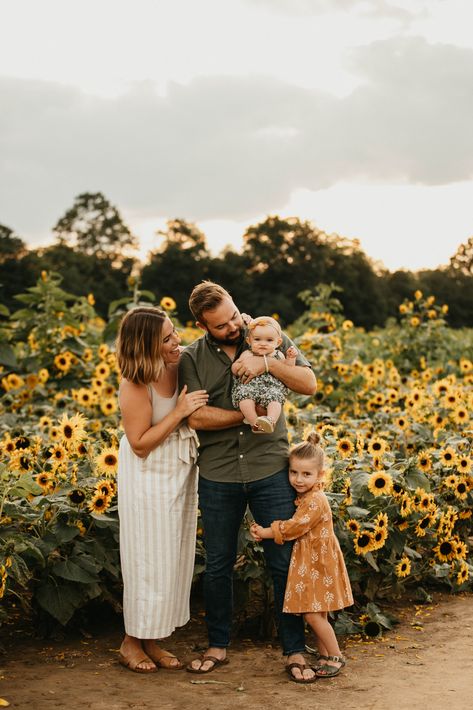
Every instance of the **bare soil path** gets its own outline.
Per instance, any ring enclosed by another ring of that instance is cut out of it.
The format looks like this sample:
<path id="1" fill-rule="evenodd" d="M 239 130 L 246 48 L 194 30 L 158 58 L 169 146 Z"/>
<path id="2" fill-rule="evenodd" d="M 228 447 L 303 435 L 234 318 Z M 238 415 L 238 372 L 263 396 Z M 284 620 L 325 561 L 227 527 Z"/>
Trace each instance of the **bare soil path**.
<path id="1" fill-rule="evenodd" d="M 160 710 L 237 710 L 241 708 L 307 710 L 421 710 L 471 710 L 473 706 L 473 594 L 454 596 L 435 593 L 432 604 L 403 607 L 396 613 L 402 622 L 378 641 L 368 641 L 351 637 L 346 642 L 347 667 L 337 678 L 303 686 L 290 682 L 283 670 L 281 654 L 276 646 L 244 639 L 236 641 L 229 652 L 230 664 L 206 676 L 161 670 L 153 675 L 135 675 L 117 664 L 117 651 L 121 637 L 120 628 L 98 633 L 96 638 L 79 637 L 60 641 L 38 641 L 15 628 L 7 628 L 3 642 L 7 653 L 0 658 L 0 698 L 6 699 L 12 708 L 35 710 L 136 710 L 156 708 Z M 190 660 L 205 642 L 205 632 L 201 619 L 197 617 L 176 633 L 168 647 L 183 659 Z"/>

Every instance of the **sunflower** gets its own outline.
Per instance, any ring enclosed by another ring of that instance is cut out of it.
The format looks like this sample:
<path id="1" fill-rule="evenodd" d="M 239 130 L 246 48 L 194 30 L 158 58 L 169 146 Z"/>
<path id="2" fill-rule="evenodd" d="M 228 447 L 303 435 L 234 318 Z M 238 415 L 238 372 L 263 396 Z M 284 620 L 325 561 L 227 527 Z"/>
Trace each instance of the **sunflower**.
<path id="1" fill-rule="evenodd" d="M 356 536 L 353 541 L 355 553 L 358 555 L 363 555 L 370 551 L 373 547 L 373 536 L 371 532 L 366 530 L 362 530 Z"/>
<path id="2" fill-rule="evenodd" d="M 160 304 L 160 305 L 164 310 L 169 311 L 174 311 L 176 308 L 176 303 L 173 298 L 169 297 L 170 296 L 166 296 L 161 299 Z"/>
<path id="3" fill-rule="evenodd" d="M 100 407 L 102 413 L 106 416 L 110 416 L 116 413 L 117 409 L 117 403 L 115 398 L 109 398 L 102 400 Z"/>
<path id="4" fill-rule="evenodd" d="M 50 417 L 44 415 L 44 416 L 40 417 L 38 424 L 39 424 L 40 429 L 48 429 L 51 427 L 52 423 L 52 419 Z"/>
<path id="5" fill-rule="evenodd" d="M 430 472 L 432 468 L 432 461 L 431 457 L 429 453 L 425 451 L 420 451 L 417 456 L 417 463 L 419 468 L 425 473 Z"/>
<path id="6" fill-rule="evenodd" d="M 417 537 L 425 537 L 427 529 L 434 521 L 435 517 L 429 514 L 419 520 L 415 528 L 415 532 Z"/>
<path id="7" fill-rule="evenodd" d="M 453 490 L 455 497 L 459 500 L 465 500 L 468 495 L 468 485 L 464 479 L 459 479 L 455 486 Z"/>
<path id="8" fill-rule="evenodd" d="M 54 360 L 54 364 L 56 368 L 60 371 L 64 373 L 68 372 L 71 366 L 72 362 L 72 354 L 68 351 L 59 354 L 55 356 Z"/>
<path id="9" fill-rule="evenodd" d="M 377 529 L 372 533 L 373 537 L 373 550 L 379 549 L 383 547 L 388 536 L 387 527 L 382 529 Z"/>
<path id="10" fill-rule="evenodd" d="M 457 585 L 461 585 L 469 579 L 469 568 L 468 566 L 464 561 L 461 565 L 457 575 L 456 580 Z"/>
<path id="11" fill-rule="evenodd" d="M 42 488 L 45 493 L 49 493 L 53 489 L 54 485 L 54 477 L 52 473 L 46 472 L 41 472 L 34 477 L 37 484 Z"/>
<path id="12" fill-rule="evenodd" d="M 95 375 L 97 378 L 106 379 L 110 374 L 110 368 L 107 364 L 106 362 L 101 362 L 96 366 L 94 371 Z"/>
<path id="13" fill-rule="evenodd" d="M 73 504 L 78 505 L 82 504 L 85 500 L 86 496 L 85 492 L 81 489 L 73 489 L 68 495 L 69 499 Z"/>
<path id="14" fill-rule="evenodd" d="M 90 362 L 93 358 L 93 353 L 91 348 L 86 348 L 82 354 L 82 358 L 84 362 Z"/>
<path id="15" fill-rule="evenodd" d="M 86 388 L 81 388 L 75 392 L 75 397 L 78 403 L 84 406 L 89 407 L 93 406 L 95 404 L 96 398 L 92 391 Z"/>
<path id="16" fill-rule="evenodd" d="M 399 498 L 404 494 L 404 490 L 400 483 L 396 482 L 393 482 L 392 491 L 392 496 L 395 498 Z"/>
<path id="17" fill-rule="evenodd" d="M 98 456 L 94 459 L 97 471 L 106 476 L 113 476 L 116 474 L 118 466 L 118 452 L 116 448 L 112 447 L 109 447 L 102 450 Z"/>
<path id="18" fill-rule="evenodd" d="M 116 487 L 115 483 L 111 480 L 105 478 L 98 481 L 95 487 L 96 491 L 110 498 L 114 496 L 116 492 Z"/>
<path id="19" fill-rule="evenodd" d="M 374 521 L 374 522 L 376 529 L 387 529 L 388 525 L 388 517 L 387 513 L 383 512 L 379 512 L 376 517 Z"/>
<path id="20" fill-rule="evenodd" d="M 466 456 L 458 456 L 456 464 L 457 471 L 464 473 L 469 473 L 473 466 L 473 461 L 470 457 Z"/>
<path id="21" fill-rule="evenodd" d="M 109 347 L 107 344 L 103 343 L 99 346 L 98 351 L 98 355 L 101 360 L 104 360 L 107 356 L 109 352 Z"/>
<path id="22" fill-rule="evenodd" d="M 345 525 L 346 525 L 347 529 L 351 531 L 354 535 L 357 535 L 360 531 L 361 527 L 358 521 L 357 520 L 352 518 L 347 521 Z"/>
<path id="23" fill-rule="evenodd" d="M 395 419 L 395 423 L 399 429 L 403 430 L 407 429 L 407 428 L 409 424 L 408 420 L 406 417 L 401 415 Z"/>
<path id="24" fill-rule="evenodd" d="M 110 504 L 110 500 L 108 496 L 102 494 L 99 492 L 94 495 L 89 504 L 89 510 L 94 513 L 99 514 L 103 514 L 108 508 Z"/>
<path id="25" fill-rule="evenodd" d="M 59 426 L 60 436 L 62 441 L 73 446 L 77 446 L 77 443 L 86 437 L 85 427 L 86 425 L 86 421 L 82 414 L 77 414 L 70 418 L 65 412 L 60 421 Z"/>
<path id="26" fill-rule="evenodd" d="M 404 555 L 397 564 L 395 568 L 395 573 L 398 578 L 403 578 L 409 575 L 411 570 L 411 563 L 408 557 Z"/>
<path id="27" fill-rule="evenodd" d="M 468 547 L 466 543 L 457 539 L 455 541 L 455 558 L 458 559 L 464 559 L 467 557 L 468 551 Z"/>
<path id="28" fill-rule="evenodd" d="M 54 465 L 59 465 L 63 463 L 63 462 L 67 460 L 67 452 L 65 448 L 62 444 L 56 444 L 50 451 L 49 457 L 52 461 Z"/>
<path id="29" fill-rule="evenodd" d="M 87 447 L 84 442 L 80 442 L 76 447 L 75 452 L 77 455 L 82 456 L 86 455 L 88 451 Z"/>
<path id="30" fill-rule="evenodd" d="M 462 372 L 466 373 L 470 372 L 473 368 L 473 363 L 468 359 L 464 357 L 463 357 L 461 358 L 460 359 L 459 366 L 462 371 Z"/>
<path id="31" fill-rule="evenodd" d="M 441 461 L 445 467 L 451 467 L 456 465 L 457 456 L 455 450 L 449 446 L 444 449 L 440 451 L 439 457 Z"/>
<path id="32" fill-rule="evenodd" d="M 49 438 L 53 441 L 59 441 L 60 439 L 60 432 L 58 427 L 54 426 L 51 426 L 48 433 L 49 434 Z"/>
<path id="33" fill-rule="evenodd" d="M 85 536 L 87 530 L 84 524 L 79 520 L 78 519 L 75 523 L 76 526 L 79 530 L 81 536 Z"/>
<path id="34" fill-rule="evenodd" d="M 456 554 L 456 547 L 451 539 L 441 539 L 433 550 L 439 560 L 443 562 L 448 562 L 455 558 Z"/>
<path id="35" fill-rule="evenodd" d="M 368 482 L 368 489 L 374 496 L 387 495 L 391 494 L 393 482 L 391 477 L 389 473 L 383 472 L 376 472 L 371 474 Z"/>
<path id="36" fill-rule="evenodd" d="M 435 498 L 433 494 L 423 491 L 420 495 L 416 506 L 418 511 L 425 512 L 432 510 L 435 506 Z"/>
<path id="37" fill-rule="evenodd" d="M 452 414 L 452 417 L 455 423 L 460 425 L 469 422 L 469 415 L 468 411 L 464 406 L 460 405 L 460 406 L 456 407 Z"/>
<path id="38" fill-rule="evenodd" d="M 437 429 L 442 428 L 445 423 L 446 419 L 442 415 L 438 414 L 436 414 L 431 417 L 431 423 L 435 429 Z"/>
<path id="39" fill-rule="evenodd" d="M 340 439 L 337 444 L 337 448 L 339 453 L 342 458 L 347 458 L 352 454 L 354 450 L 354 446 L 353 442 L 349 439 L 345 437 Z"/>
<path id="40" fill-rule="evenodd" d="M 407 493 L 403 493 L 399 500 L 399 510 L 400 514 L 403 518 L 407 517 L 410 513 L 412 509 L 413 504 L 411 499 Z"/>

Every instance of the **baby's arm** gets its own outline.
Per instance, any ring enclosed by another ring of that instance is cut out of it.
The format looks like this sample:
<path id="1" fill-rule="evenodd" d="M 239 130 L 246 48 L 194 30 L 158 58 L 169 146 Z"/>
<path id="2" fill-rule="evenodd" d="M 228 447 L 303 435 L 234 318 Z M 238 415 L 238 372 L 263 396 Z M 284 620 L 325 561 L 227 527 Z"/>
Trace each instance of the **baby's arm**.
<path id="1" fill-rule="evenodd" d="M 292 346 L 290 347 L 289 347 L 285 354 L 285 360 L 286 364 L 294 366 L 296 364 L 296 360 L 298 353 L 297 349 L 293 346 Z"/>

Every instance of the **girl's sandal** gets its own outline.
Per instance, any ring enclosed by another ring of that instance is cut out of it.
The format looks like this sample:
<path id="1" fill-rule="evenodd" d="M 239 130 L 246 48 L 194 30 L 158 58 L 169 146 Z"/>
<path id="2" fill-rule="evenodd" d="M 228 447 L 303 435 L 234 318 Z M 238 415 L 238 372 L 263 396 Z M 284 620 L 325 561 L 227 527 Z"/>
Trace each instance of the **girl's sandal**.
<path id="1" fill-rule="evenodd" d="M 342 668 L 346 665 L 346 661 L 343 656 L 320 656 L 321 659 L 331 661 L 335 663 L 340 663 L 340 666 L 336 667 L 332 665 L 326 664 L 321 664 L 316 667 L 316 674 L 317 678 L 329 678 L 337 676 L 340 672 Z"/>

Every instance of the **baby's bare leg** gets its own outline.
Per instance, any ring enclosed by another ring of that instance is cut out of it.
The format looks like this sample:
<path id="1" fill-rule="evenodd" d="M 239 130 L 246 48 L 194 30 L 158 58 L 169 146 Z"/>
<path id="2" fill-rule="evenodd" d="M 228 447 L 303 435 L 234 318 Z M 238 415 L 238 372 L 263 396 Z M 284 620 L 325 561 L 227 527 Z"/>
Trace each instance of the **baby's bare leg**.
<path id="1" fill-rule="evenodd" d="M 267 416 L 271 418 L 275 424 L 279 418 L 281 414 L 282 406 L 279 401 L 273 401 L 268 404 L 267 411 Z"/>
<path id="2" fill-rule="evenodd" d="M 257 417 L 258 416 L 256 412 L 256 406 L 254 401 L 249 399 L 244 399 L 239 404 L 239 409 L 243 414 L 247 422 L 252 426 L 254 425 Z"/>

